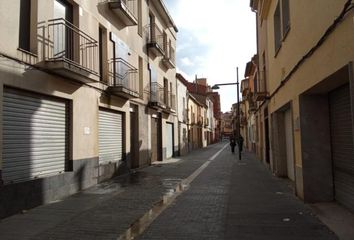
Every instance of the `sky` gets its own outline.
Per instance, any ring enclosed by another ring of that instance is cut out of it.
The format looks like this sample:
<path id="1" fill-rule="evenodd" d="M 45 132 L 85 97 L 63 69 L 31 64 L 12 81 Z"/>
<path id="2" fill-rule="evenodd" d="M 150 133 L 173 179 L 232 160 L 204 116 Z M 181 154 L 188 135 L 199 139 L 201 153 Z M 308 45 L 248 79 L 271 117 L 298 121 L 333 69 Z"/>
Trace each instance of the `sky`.
<path id="1" fill-rule="evenodd" d="M 192 81 L 195 79 L 195 75 L 207 78 L 209 85 L 224 83 L 236 83 L 236 67 L 239 67 L 239 80 L 244 79 L 244 74 L 245 66 L 256 52 L 256 32 L 255 13 L 252 12 L 249 6 L 250 0 L 164 0 L 169 12 L 178 28 L 176 52 L 177 72 L 181 73 L 187 80 Z M 233 103 L 237 102 L 237 90 L 236 85 L 220 87 L 219 91 L 221 98 L 221 110 L 224 112 L 229 111 Z"/>

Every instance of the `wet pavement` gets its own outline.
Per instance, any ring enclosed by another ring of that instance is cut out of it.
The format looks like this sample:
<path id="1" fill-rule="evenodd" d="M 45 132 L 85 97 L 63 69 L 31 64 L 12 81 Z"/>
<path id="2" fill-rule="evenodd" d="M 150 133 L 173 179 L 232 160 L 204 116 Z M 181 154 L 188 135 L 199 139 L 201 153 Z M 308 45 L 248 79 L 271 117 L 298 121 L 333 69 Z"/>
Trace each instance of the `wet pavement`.
<path id="1" fill-rule="evenodd" d="M 145 240 L 180 239 L 192 240 L 197 239 L 245 239 L 337 239 L 313 214 L 310 209 L 295 197 L 285 181 L 272 176 L 269 171 L 250 154 L 243 154 L 242 163 L 235 159 L 237 155 L 231 155 L 226 142 L 222 142 L 193 152 L 186 156 L 166 164 L 158 164 L 142 169 L 128 176 L 115 179 L 91 188 L 58 202 L 39 207 L 0 221 L 0 239 L 30 239 L 34 240 L 51 239 L 141 239 Z"/>

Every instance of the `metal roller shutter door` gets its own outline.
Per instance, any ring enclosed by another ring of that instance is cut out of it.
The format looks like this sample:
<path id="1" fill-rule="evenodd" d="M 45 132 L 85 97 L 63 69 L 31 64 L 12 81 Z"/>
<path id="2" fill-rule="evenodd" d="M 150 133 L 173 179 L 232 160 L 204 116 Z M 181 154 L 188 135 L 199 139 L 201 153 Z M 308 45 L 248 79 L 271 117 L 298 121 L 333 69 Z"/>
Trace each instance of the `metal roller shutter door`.
<path id="1" fill-rule="evenodd" d="M 122 150 L 123 146 L 122 141 L 122 114 L 114 112 L 103 110 L 99 110 L 99 164 L 103 164 L 111 162 L 119 162 L 122 158 Z"/>
<path id="2" fill-rule="evenodd" d="M 67 155 L 67 129 L 67 104 L 63 102 L 46 99 L 26 94 L 10 89 L 5 89 L 3 97 L 3 179 L 5 183 L 25 181 L 47 175 L 56 174 L 65 171 L 65 162 Z"/>
<path id="3" fill-rule="evenodd" d="M 334 171 L 334 175 L 335 197 L 338 202 L 354 211 L 354 158 L 353 135 L 351 113 L 350 96 L 349 85 L 346 85 L 330 93 L 331 132 L 332 146 L 332 154 Z"/>

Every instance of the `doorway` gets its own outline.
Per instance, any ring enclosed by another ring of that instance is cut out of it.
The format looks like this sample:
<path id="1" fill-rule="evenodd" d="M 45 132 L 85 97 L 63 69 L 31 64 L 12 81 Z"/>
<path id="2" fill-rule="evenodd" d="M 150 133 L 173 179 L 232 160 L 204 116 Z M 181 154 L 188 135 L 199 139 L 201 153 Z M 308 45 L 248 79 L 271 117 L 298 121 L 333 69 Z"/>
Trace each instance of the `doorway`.
<path id="1" fill-rule="evenodd" d="M 137 105 L 135 105 L 131 104 L 130 109 L 130 127 L 131 131 L 130 144 L 131 147 L 130 150 L 131 168 L 138 168 L 139 166 L 139 147 L 140 149 L 139 142 L 139 122 L 138 124 L 139 119 L 138 115 L 139 115 L 138 109 L 139 109 Z"/>
<path id="2" fill-rule="evenodd" d="M 60 21 L 54 29 L 53 34 L 53 39 L 55 40 L 53 43 L 53 52 L 55 58 L 66 58 L 72 60 L 74 59 L 73 43 L 74 41 L 73 31 L 71 27 L 66 27 L 73 23 L 73 6 L 66 1 L 62 0 L 54 0 L 54 18 Z"/>
<path id="3" fill-rule="evenodd" d="M 162 140 L 161 121 L 161 115 L 159 114 L 153 114 L 151 118 L 151 163 L 157 161 L 162 161 Z"/>

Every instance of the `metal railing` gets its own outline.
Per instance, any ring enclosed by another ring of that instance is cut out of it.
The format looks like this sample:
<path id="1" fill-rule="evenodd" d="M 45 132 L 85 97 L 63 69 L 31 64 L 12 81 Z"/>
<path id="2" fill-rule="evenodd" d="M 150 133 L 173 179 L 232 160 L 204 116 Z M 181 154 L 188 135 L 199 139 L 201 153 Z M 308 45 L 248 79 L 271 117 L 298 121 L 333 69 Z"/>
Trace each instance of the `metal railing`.
<path id="1" fill-rule="evenodd" d="M 161 85 L 156 82 L 151 82 L 150 87 L 150 102 L 158 103 L 160 104 L 164 104 L 165 94 L 164 89 Z"/>
<path id="2" fill-rule="evenodd" d="M 98 42 L 93 38 L 68 21 L 62 18 L 48 20 L 47 31 L 48 48 L 45 52 L 45 61 L 65 61 L 77 66 L 79 68 L 81 68 L 98 75 L 97 66 L 98 68 Z"/>
<path id="3" fill-rule="evenodd" d="M 167 99 L 165 99 L 165 103 L 167 107 L 174 110 L 176 106 L 176 98 L 174 94 L 171 94 L 173 93 L 169 91 L 167 94 Z"/>
<path id="4" fill-rule="evenodd" d="M 209 119 L 207 118 L 205 118 L 204 125 L 206 127 L 210 126 L 209 125 Z"/>
<path id="5" fill-rule="evenodd" d="M 161 31 L 155 23 L 154 23 L 150 25 L 149 38 L 149 43 L 157 44 L 159 48 L 164 49 L 164 39 L 162 29 Z"/>
<path id="6" fill-rule="evenodd" d="M 165 53 L 165 57 L 163 58 L 167 59 L 175 65 L 175 50 L 172 46 L 171 42 L 167 44 L 166 46 Z"/>
<path id="7" fill-rule="evenodd" d="M 195 114 L 196 113 L 191 113 L 191 124 L 195 124 L 196 123 Z"/>
<path id="8" fill-rule="evenodd" d="M 189 122 L 188 121 L 188 110 L 187 109 L 183 109 L 182 114 L 184 124 L 185 123 Z"/>
<path id="9" fill-rule="evenodd" d="M 125 5 L 127 10 L 128 10 L 130 14 L 134 16 L 136 19 L 138 15 L 138 1 L 136 0 L 115 0 L 119 2 L 120 2 Z"/>
<path id="10" fill-rule="evenodd" d="M 132 91 L 138 93 L 139 89 L 138 74 L 138 70 L 133 66 L 125 60 L 121 58 L 116 58 L 109 61 L 109 78 L 108 85 L 112 87 L 122 87 L 130 91 Z"/>
<path id="11" fill-rule="evenodd" d="M 199 126 L 200 124 L 202 127 L 203 123 L 203 117 L 199 115 L 197 118 L 197 122 Z"/>

